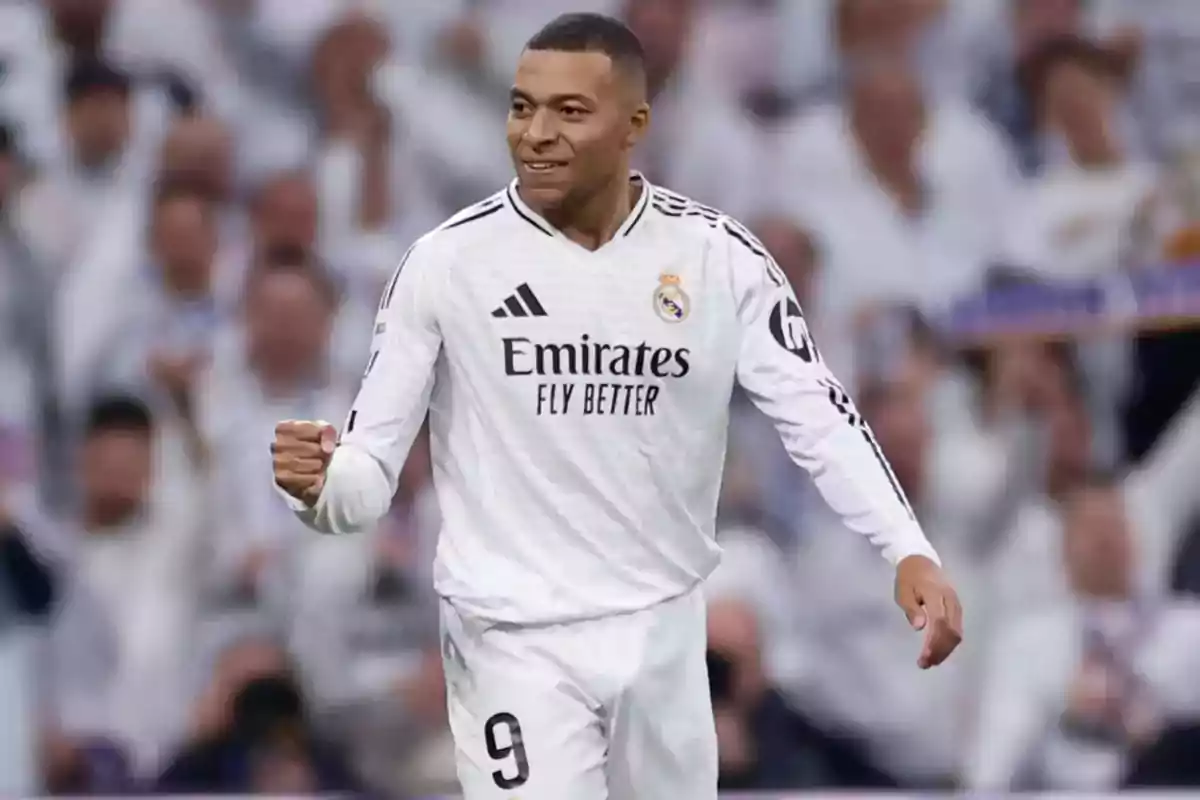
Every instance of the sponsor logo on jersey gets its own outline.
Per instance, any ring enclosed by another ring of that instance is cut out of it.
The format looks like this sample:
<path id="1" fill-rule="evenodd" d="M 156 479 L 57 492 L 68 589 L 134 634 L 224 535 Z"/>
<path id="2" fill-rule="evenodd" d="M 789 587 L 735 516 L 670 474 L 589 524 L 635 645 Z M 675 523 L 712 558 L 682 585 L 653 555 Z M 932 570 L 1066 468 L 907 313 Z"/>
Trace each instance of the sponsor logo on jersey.
<path id="1" fill-rule="evenodd" d="M 690 299 L 682 287 L 680 276 L 668 273 L 662 273 L 659 278 L 659 285 L 653 293 L 653 304 L 655 312 L 663 321 L 670 323 L 679 323 L 686 319 L 690 310 Z"/>
<path id="2" fill-rule="evenodd" d="M 539 415 L 578 414 L 588 416 L 653 416 L 657 410 L 656 403 L 663 384 L 683 378 L 691 371 L 691 354 L 689 349 L 657 346 L 648 342 L 628 343 L 599 342 L 585 334 L 573 342 L 536 342 L 528 338 L 515 336 L 502 338 L 504 374 L 514 378 L 536 377 L 559 379 L 537 383 L 535 412 Z"/>

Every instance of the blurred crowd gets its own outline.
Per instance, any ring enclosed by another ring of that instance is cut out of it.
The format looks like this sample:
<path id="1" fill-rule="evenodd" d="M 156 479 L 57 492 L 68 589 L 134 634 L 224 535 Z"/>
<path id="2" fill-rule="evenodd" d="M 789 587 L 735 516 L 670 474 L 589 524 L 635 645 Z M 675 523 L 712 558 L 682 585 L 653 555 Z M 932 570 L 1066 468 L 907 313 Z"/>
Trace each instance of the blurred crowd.
<path id="1" fill-rule="evenodd" d="M 967 641 L 945 667 L 917 670 L 919 641 L 891 601 L 891 570 L 866 541 L 841 527 L 786 455 L 768 424 L 736 395 L 719 526 L 726 559 L 708 586 L 711 677 L 724 789 L 870 788 L 1083 789 L 1200 784 L 1200 608 L 1190 592 L 1200 591 L 1200 344 L 1184 309 L 1156 317 L 1091 318 L 1048 336 L 1023 328 L 971 337 L 944 322 L 954 302 L 991 291 L 1113 280 L 1145 269 L 1186 271 L 1200 264 L 1200 14 L 1194 0 L 167 0 L 2 0 L 0 21 L 0 793 L 261 792 L 357 791 L 398 797 L 455 791 L 429 575 L 438 522 L 424 440 L 413 449 L 391 514 L 369 537 L 319 538 L 295 521 L 271 488 L 268 444 L 278 419 L 344 419 L 364 365 L 379 290 L 413 238 L 511 179 L 503 132 L 510 73 L 525 38 L 560 11 L 596 10 L 624 16 L 646 46 L 655 122 L 636 164 L 652 180 L 733 214 L 755 230 L 789 276 L 828 361 L 854 394 L 964 599 Z"/>

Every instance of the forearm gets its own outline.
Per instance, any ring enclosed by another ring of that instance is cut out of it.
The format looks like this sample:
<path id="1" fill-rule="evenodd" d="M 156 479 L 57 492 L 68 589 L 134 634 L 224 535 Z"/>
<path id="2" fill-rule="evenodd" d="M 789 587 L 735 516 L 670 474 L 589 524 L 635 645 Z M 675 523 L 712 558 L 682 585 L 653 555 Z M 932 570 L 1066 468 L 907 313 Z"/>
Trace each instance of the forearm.
<path id="1" fill-rule="evenodd" d="M 312 529 L 324 534 L 346 534 L 360 532 L 369 528 L 385 515 L 390 507 L 395 483 L 381 463 L 362 448 L 344 444 L 335 450 L 325 475 L 324 484 L 318 501 L 311 507 L 291 497 L 289 503 L 299 518 Z"/>
<path id="2" fill-rule="evenodd" d="M 863 434 L 863 429 L 838 422 L 830 425 L 824 436 L 809 443 L 803 455 L 793 453 L 793 458 L 810 472 L 816 486 L 827 503 L 842 519 L 848 528 L 866 537 L 892 565 L 896 565 L 908 556 L 920 555 L 940 564 L 940 560 L 908 506 L 901 490 L 886 461 L 871 440 Z"/>

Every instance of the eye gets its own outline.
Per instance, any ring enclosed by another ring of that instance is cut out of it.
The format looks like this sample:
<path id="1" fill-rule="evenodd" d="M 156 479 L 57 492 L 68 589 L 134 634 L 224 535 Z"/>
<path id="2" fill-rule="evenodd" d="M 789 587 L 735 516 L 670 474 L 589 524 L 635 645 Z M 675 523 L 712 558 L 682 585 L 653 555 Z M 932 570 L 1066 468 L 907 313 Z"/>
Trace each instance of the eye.
<path id="1" fill-rule="evenodd" d="M 510 108 L 510 113 L 515 116 L 524 116 L 531 112 L 531 106 L 526 100 L 519 98 L 515 98 L 511 101 Z"/>
<path id="2" fill-rule="evenodd" d="M 579 119 L 588 115 L 588 109 L 582 106 L 576 105 L 567 105 L 560 108 L 560 113 L 564 118 L 571 119 Z"/>

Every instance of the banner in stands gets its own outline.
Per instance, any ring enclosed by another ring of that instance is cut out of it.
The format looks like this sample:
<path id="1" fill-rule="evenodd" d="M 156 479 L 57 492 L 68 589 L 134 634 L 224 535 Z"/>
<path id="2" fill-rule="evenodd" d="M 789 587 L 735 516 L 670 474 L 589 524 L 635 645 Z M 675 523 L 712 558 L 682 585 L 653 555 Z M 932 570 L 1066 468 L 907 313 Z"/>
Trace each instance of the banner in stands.
<path id="1" fill-rule="evenodd" d="M 1200 264 L 1114 273 L 1092 281 L 1055 283 L 1013 279 L 978 296 L 955 303 L 940 321 L 940 327 L 948 339 L 964 343 L 986 344 L 997 339 L 1025 336 L 1043 338 L 1071 338 L 1109 332 L 1170 330 L 1200 326 Z"/>

